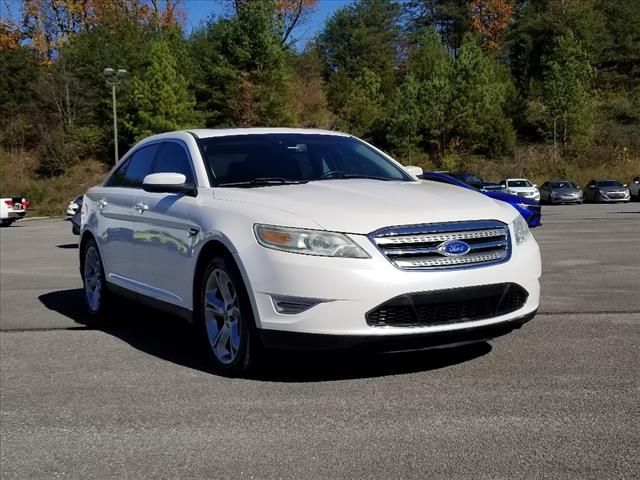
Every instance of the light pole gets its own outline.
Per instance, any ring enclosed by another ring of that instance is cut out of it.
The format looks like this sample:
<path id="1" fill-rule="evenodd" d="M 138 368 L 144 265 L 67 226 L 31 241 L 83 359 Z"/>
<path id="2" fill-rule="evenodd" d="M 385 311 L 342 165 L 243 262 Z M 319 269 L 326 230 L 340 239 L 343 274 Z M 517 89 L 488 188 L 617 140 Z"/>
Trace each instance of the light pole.
<path id="1" fill-rule="evenodd" d="M 116 97 L 116 88 L 120 83 L 120 82 L 128 73 L 126 70 L 122 69 L 105 68 L 103 73 L 106 78 L 106 83 L 112 87 L 113 122 L 114 132 L 114 153 L 115 163 L 119 160 L 118 150 L 117 116 Z"/>

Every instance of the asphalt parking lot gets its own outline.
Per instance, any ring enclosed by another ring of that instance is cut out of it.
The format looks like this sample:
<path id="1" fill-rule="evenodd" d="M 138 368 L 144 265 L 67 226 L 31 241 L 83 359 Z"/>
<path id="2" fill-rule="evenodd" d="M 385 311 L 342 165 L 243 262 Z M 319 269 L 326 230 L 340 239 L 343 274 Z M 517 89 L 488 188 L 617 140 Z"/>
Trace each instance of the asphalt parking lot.
<path id="1" fill-rule="evenodd" d="M 492 342 L 456 350 L 379 355 L 331 354 L 279 354 L 272 357 L 260 379 L 227 379 L 212 374 L 194 344 L 193 330 L 180 321 L 144 308 L 127 308 L 109 325 L 88 328 L 82 307 L 76 241 L 69 224 L 60 220 L 24 221 L 0 231 L 0 476 L 4 479 L 47 478 L 210 478 L 214 479 L 467 478 L 637 478 L 640 466 L 640 204 L 543 207 L 543 226 L 534 232 L 543 252 L 542 300 L 539 316 L 520 330 Z"/>

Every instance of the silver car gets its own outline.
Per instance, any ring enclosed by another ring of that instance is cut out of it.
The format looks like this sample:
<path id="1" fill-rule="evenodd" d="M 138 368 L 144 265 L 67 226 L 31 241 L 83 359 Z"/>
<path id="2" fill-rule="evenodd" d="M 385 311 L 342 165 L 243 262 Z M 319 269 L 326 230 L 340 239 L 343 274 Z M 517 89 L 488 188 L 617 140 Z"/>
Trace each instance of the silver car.
<path id="1" fill-rule="evenodd" d="M 608 202 L 630 202 L 630 192 L 626 185 L 614 180 L 601 179 L 599 180 L 591 180 L 584 189 L 584 200 L 595 203 Z"/>
<path id="2" fill-rule="evenodd" d="M 579 204 L 583 203 L 583 192 L 575 183 L 567 180 L 553 180 L 544 183 L 539 189 L 541 197 L 540 199 L 541 203 L 554 204 L 561 204 L 574 203 Z"/>

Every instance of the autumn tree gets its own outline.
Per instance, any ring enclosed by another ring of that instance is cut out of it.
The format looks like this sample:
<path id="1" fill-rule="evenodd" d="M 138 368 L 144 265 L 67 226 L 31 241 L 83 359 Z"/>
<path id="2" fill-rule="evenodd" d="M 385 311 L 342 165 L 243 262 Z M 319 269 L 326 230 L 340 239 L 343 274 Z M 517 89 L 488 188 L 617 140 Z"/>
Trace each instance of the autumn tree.
<path id="1" fill-rule="evenodd" d="M 500 47 L 502 42 L 502 38 L 512 18 L 514 7 L 513 0 L 471 0 L 469 4 L 469 8 L 471 20 L 471 29 L 481 34 L 486 47 L 494 49 Z"/>
<path id="2" fill-rule="evenodd" d="M 184 19 L 184 13 L 180 6 L 181 0 L 23 0 L 23 28 L 25 36 L 30 40 L 35 51 L 44 59 L 52 61 L 60 48 L 71 36 L 99 25 L 111 28 L 117 25 L 123 16 L 132 19 L 137 25 L 148 25 L 162 29 L 179 26 Z"/>

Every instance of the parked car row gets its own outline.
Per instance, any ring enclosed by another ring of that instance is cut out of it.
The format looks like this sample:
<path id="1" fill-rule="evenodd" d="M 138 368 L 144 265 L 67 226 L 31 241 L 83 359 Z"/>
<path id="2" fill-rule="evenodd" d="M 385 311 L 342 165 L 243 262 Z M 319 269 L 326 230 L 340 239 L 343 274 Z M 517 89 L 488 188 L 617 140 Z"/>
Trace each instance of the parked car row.
<path id="1" fill-rule="evenodd" d="M 584 189 L 580 189 L 574 182 L 567 180 L 554 180 L 544 183 L 540 189 L 541 195 L 541 202 L 551 204 L 584 203 L 582 202 L 601 203 L 628 202 L 633 199 L 639 200 L 640 176 L 636 176 L 630 180 L 628 184 L 623 184 L 617 180 L 605 179 L 593 179 L 587 183 Z"/>
<path id="2" fill-rule="evenodd" d="M 469 173 L 451 172 L 423 172 L 422 179 L 427 180 L 454 185 L 473 190 L 479 191 L 488 197 L 508 203 L 516 209 L 526 221 L 529 227 L 533 228 L 541 225 L 541 208 L 538 201 L 531 197 L 512 193 L 504 191 L 501 187 L 497 189 L 492 186 L 496 185 L 484 181 L 476 176 Z M 525 187 L 512 187 L 515 188 L 527 188 Z"/>

